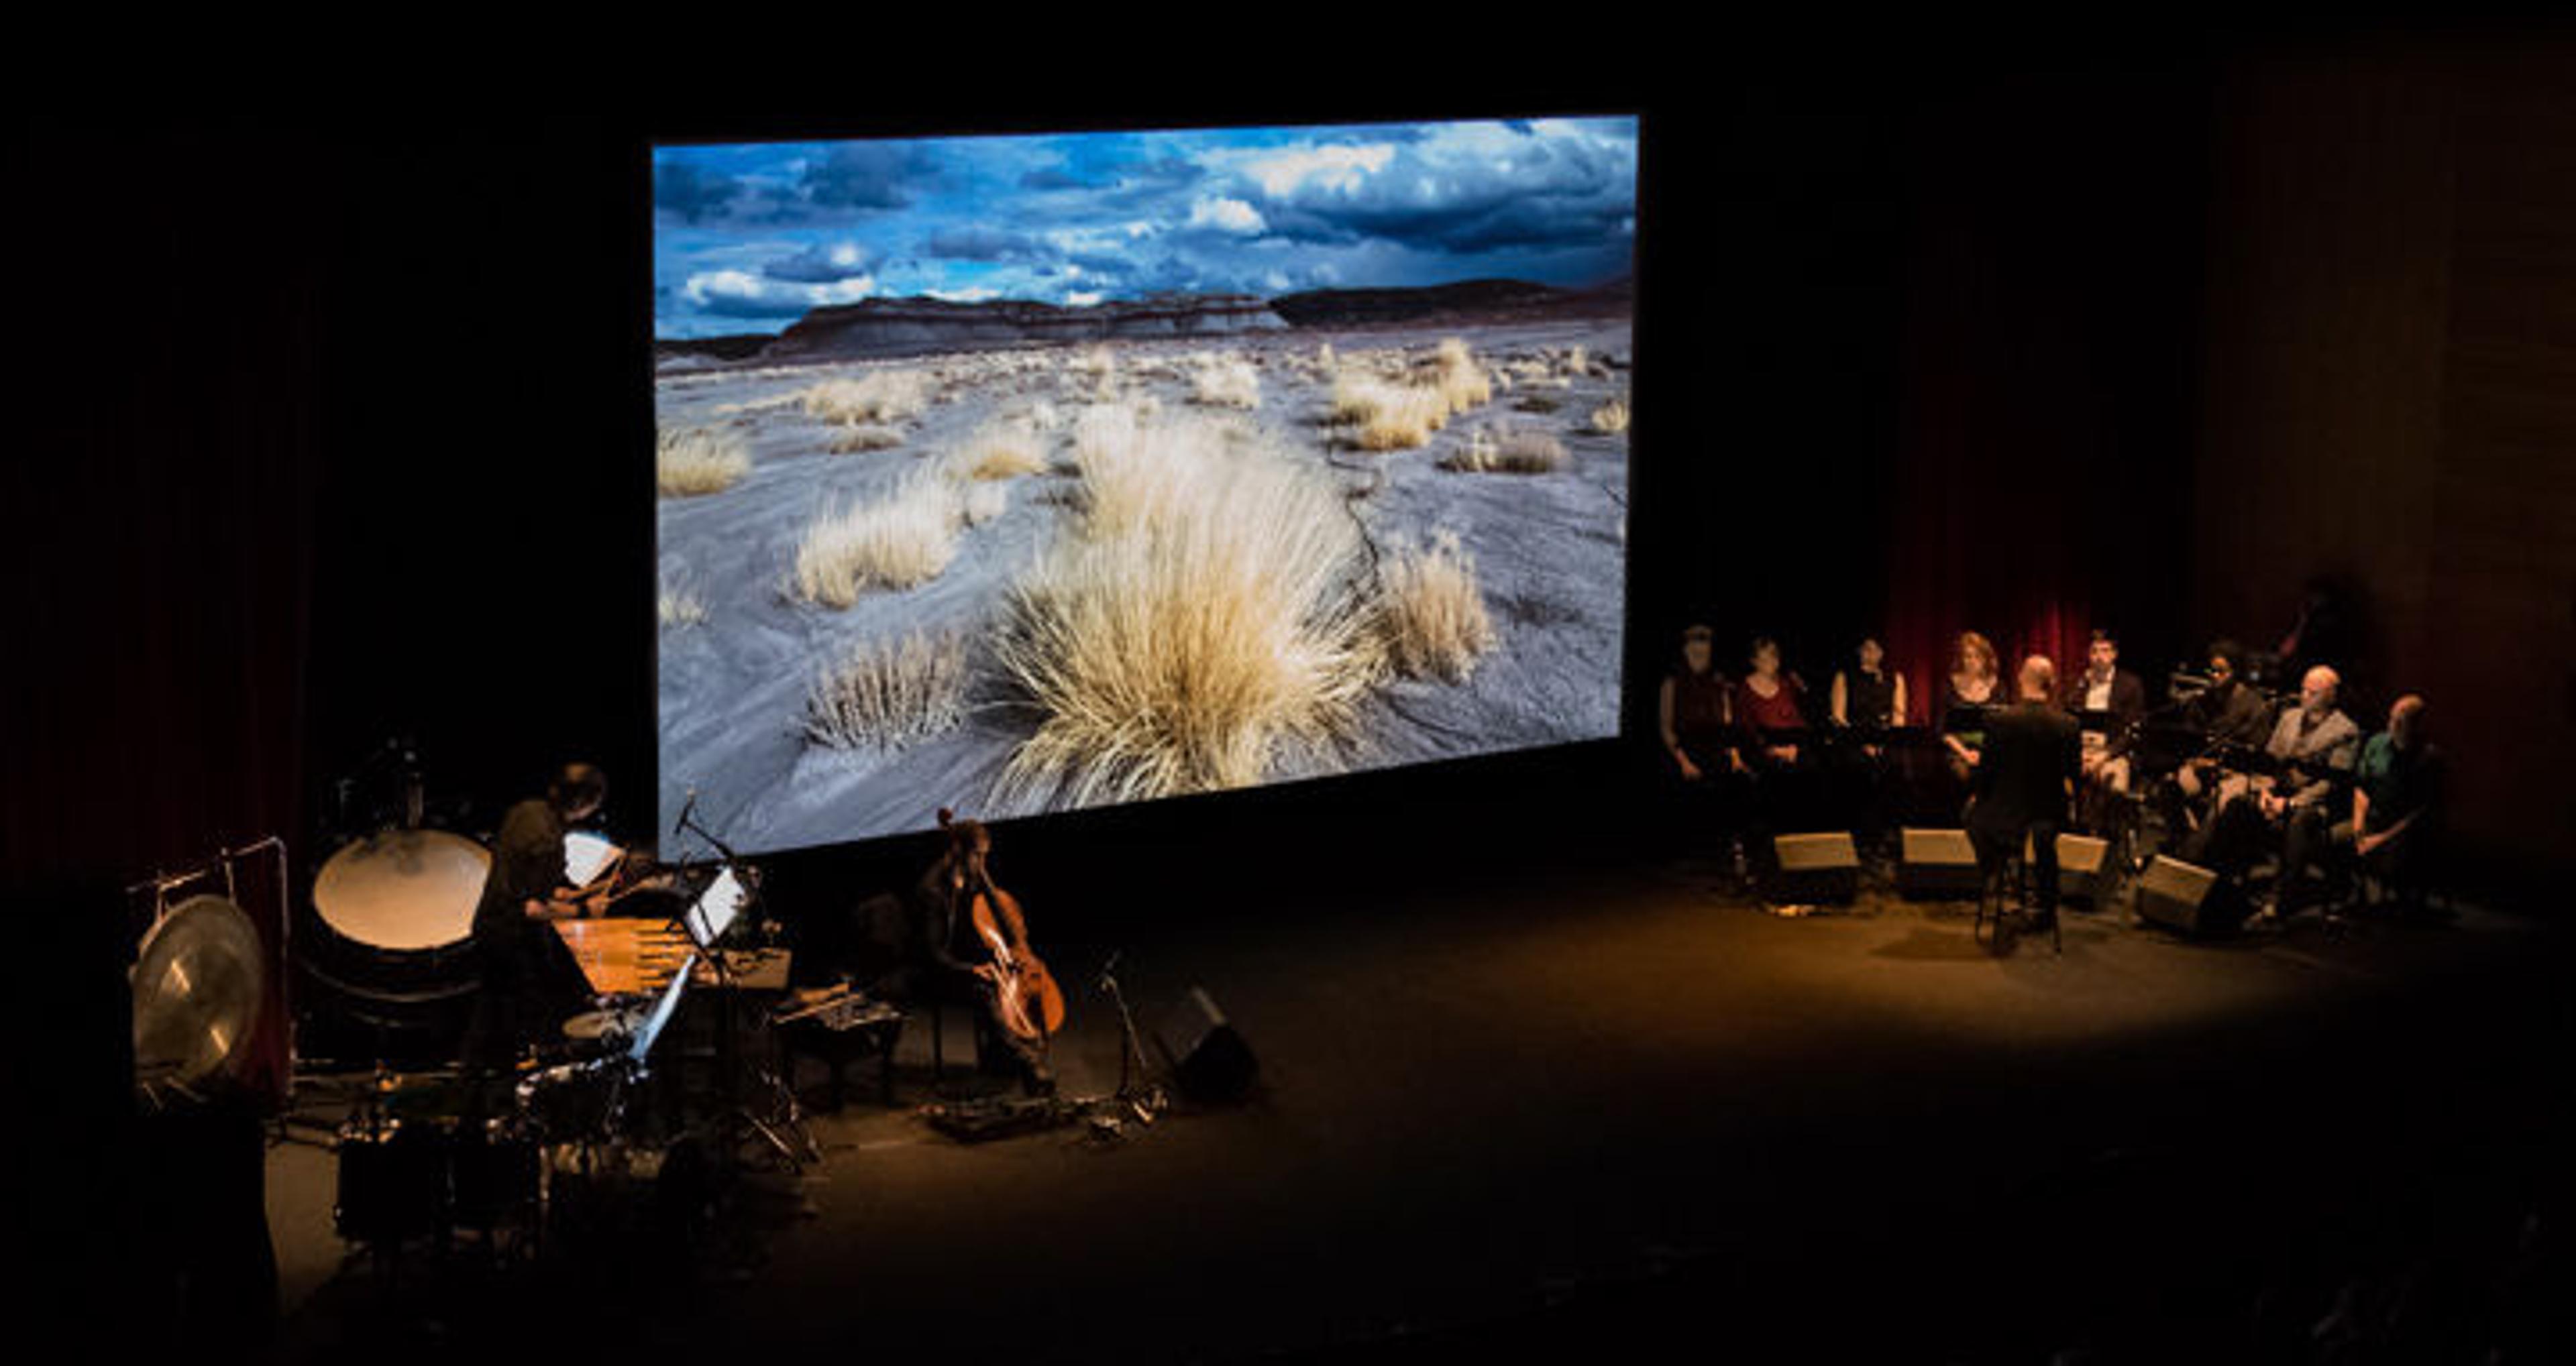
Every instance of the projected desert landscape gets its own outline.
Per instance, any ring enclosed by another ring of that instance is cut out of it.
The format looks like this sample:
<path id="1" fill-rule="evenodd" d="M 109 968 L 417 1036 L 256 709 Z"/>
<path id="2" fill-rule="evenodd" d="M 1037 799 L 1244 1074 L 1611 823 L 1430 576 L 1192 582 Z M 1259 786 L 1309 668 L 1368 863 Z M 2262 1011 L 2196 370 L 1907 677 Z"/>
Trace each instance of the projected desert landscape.
<path id="1" fill-rule="evenodd" d="M 740 848 L 772 850 L 923 829 L 941 804 L 992 818 L 1148 799 L 1615 735 L 1623 605 L 1631 361 L 1630 292 L 1623 275 L 1577 288 L 1506 277 L 1271 293 L 1175 291 L 1063 300 L 878 295 L 813 303 L 774 335 L 663 337 L 655 375 L 661 799 L 667 818 L 695 790 L 702 818 Z"/>

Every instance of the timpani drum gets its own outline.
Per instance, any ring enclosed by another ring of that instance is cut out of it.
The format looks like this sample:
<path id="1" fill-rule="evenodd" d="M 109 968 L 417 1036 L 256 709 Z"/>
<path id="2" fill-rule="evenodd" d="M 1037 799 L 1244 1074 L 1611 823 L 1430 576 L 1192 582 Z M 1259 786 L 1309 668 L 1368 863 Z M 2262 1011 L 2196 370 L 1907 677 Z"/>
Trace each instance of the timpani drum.
<path id="1" fill-rule="evenodd" d="M 337 1051 L 343 1060 L 453 1057 L 470 1014 L 479 975 L 472 948 L 473 917 L 491 867 L 491 853 L 471 838 L 435 829 L 396 829 L 357 839 L 337 850 L 317 873 L 299 958 L 305 976 L 315 989 L 314 1014 L 354 1030 Z M 306 1043 L 305 1052 L 329 1057 L 335 1050 Z"/>

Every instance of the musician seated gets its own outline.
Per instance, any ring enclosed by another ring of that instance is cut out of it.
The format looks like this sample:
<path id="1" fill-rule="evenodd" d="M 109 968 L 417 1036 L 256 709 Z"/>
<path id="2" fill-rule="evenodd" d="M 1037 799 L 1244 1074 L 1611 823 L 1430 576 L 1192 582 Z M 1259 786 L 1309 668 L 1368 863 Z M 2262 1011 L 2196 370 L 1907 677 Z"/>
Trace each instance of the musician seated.
<path id="1" fill-rule="evenodd" d="M 2262 694 L 2246 682 L 2245 650 L 2233 641 L 2223 640 L 2212 645 L 2207 665 L 2208 686 L 2192 701 L 2185 714 L 2187 723 L 2203 732 L 2213 747 L 2258 745 L 2264 743 L 2271 725 L 2269 707 Z M 2221 776 L 2214 759 L 2200 758 L 2184 765 L 2174 776 L 2184 796 L 2197 799 L 2211 795 Z"/>
<path id="2" fill-rule="evenodd" d="M 1884 754 L 1884 740 L 1877 737 L 1883 732 L 1903 725 L 1908 709 L 1905 677 L 1886 669 L 1884 650 L 1879 641 L 1865 636 L 1856 647 L 1855 668 L 1835 671 L 1829 695 L 1829 711 L 1835 726 L 1855 730 L 1861 738 L 1861 751 L 1866 757 L 1877 758 Z"/>
<path id="3" fill-rule="evenodd" d="M 1729 702 L 1741 741 L 1731 752 L 1731 768 L 1755 778 L 1754 818 L 1762 827 L 1774 831 L 1810 823 L 1814 820 L 1812 783 L 1814 757 L 1803 706 L 1804 686 L 1795 676 L 1782 673 L 1779 646 L 1770 637 L 1756 637 L 1748 650 L 1749 673 L 1734 688 Z"/>
<path id="4" fill-rule="evenodd" d="M 2334 882 L 2347 878 L 2356 865 L 2403 892 L 2414 889 L 2438 830 L 2445 763 L 2443 753 L 2425 739 L 2425 699 L 2410 693 L 2392 704 L 2386 730 L 2364 743 L 2354 769 L 2354 786 L 2345 820 L 2330 822 L 2323 802 L 2289 827 L 2273 913 L 2289 917 L 2304 907 L 2305 873 L 2312 863 L 2323 865 Z"/>
<path id="5" fill-rule="evenodd" d="M 2229 774 L 2220 780 L 2217 811 L 2183 846 L 2183 859 L 2238 878 L 2258 860 L 2268 843 L 2277 845 L 2292 820 L 2317 807 L 2352 770 L 2361 744 L 2358 726 L 2335 706 L 2340 680 L 2332 668 L 2317 665 L 2303 677 L 2299 704 L 2281 717 L 2262 751 L 2278 770 L 2265 775 Z"/>
<path id="6" fill-rule="evenodd" d="M 2087 668 L 2069 689 L 2065 702 L 2070 711 L 2095 719 L 2082 723 L 2082 769 L 2087 792 L 2123 796 L 2130 792 L 2132 772 L 2130 754 L 2135 726 L 2147 712 L 2144 682 L 2132 672 L 2118 668 L 2119 649 L 2116 639 L 2109 630 L 2095 629 L 2087 646 Z"/>
<path id="7" fill-rule="evenodd" d="M 975 895 L 993 889 L 986 863 L 992 846 L 988 829 L 979 821 L 954 819 L 945 809 L 938 814 L 949 839 L 941 855 L 912 886 L 908 900 L 913 930 L 911 938 L 921 954 L 915 999 L 974 1005 L 978 1057 L 988 1063 L 1000 1060 L 1018 1072 L 1024 1091 L 1031 1095 L 1051 1095 L 1056 1087 L 1042 1040 L 1025 1038 L 1004 1025 L 998 972 L 990 946 L 982 938 L 969 909 Z M 1025 923 L 1001 901 L 1000 919 L 1010 951 L 1022 960 L 1030 956 Z"/>
<path id="8" fill-rule="evenodd" d="M 1843 746 L 1844 805 L 1850 810 L 1855 830 L 1865 836 L 1876 836 L 1890 829 L 1887 792 L 1893 756 L 1888 749 L 1889 732 L 1902 727 L 1909 712 L 1905 677 L 1887 669 L 1883 647 L 1876 638 L 1864 638 L 1857 645 L 1854 668 L 1836 671 L 1830 686 L 1828 708 L 1833 725 L 1855 743 Z"/>
<path id="9" fill-rule="evenodd" d="M 2059 900 L 2057 842 L 2080 776 L 2081 739 L 2074 719 L 2052 703 L 2057 681 L 2053 663 L 2042 655 L 2026 658 L 2016 675 L 2017 702 L 1990 715 L 1972 780 L 1972 793 L 1964 822 L 1983 875 L 1991 887 L 2007 861 L 2029 844 L 2041 927 L 2054 923 Z"/>
<path id="10" fill-rule="evenodd" d="M 1658 720 L 1667 769 L 1681 786 L 1679 809 L 1684 825 L 1682 847 L 1695 852 L 1704 847 L 1731 846 L 1736 864 L 1743 863 L 1738 838 L 1743 794 L 1732 751 L 1731 684 L 1713 666 L 1713 634 L 1708 626 L 1694 624 L 1683 632 L 1678 665 L 1666 676 L 1659 691 Z"/>
<path id="11" fill-rule="evenodd" d="M 1942 742 L 1947 754 L 1949 772 L 1961 791 L 1966 791 L 1979 760 L 1984 734 L 1981 726 L 1959 729 L 1946 725 L 1954 715 L 1979 714 L 2003 702 L 1998 657 L 1991 641 L 1976 631 L 1963 631 L 1957 639 L 1950 667 L 1946 674 L 1937 721 L 1944 723 Z"/>

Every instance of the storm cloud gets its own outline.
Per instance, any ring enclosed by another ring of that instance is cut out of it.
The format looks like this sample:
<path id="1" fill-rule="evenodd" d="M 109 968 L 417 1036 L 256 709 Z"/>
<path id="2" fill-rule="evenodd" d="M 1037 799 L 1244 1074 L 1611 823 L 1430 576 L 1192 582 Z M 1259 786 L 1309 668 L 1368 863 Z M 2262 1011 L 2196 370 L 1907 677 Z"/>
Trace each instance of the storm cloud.
<path id="1" fill-rule="evenodd" d="M 1637 126 L 1633 117 L 661 148 L 655 152 L 657 331 L 671 337 L 785 324 L 803 303 L 845 301 L 863 287 L 878 295 L 1027 298 L 1058 302 L 1176 291 L 1280 292 L 1323 285 L 1400 286 L 1499 276 L 1577 287 L 1627 270 L 1637 208 Z"/>

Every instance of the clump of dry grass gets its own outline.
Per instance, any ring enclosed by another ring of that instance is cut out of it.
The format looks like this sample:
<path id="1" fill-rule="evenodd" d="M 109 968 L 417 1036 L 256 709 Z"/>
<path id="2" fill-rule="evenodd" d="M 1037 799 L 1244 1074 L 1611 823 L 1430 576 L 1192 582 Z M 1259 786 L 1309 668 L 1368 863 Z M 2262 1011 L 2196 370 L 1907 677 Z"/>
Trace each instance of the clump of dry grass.
<path id="1" fill-rule="evenodd" d="M 902 445 L 906 438 L 900 429 L 885 424 L 864 423 L 845 427 L 835 433 L 827 448 L 832 453 L 859 453 L 893 448 Z"/>
<path id="2" fill-rule="evenodd" d="M 1480 430 L 1471 434 L 1468 441 L 1440 460 L 1440 467 L 1454 472 L 1538 474 L 1560 471 L 1570 466 L 1570 458 L 1561 441 L 1547 433 L 1505 427 L 1497 431 Z"/>
<path id="3" fill-rule="evenodd" d="M 1401 546 L 1381 563 L 1377 623 L 1390 661 L 1406 675 L 1458 682 L 1470 677 L 1478 658 L 1495 644 L 1495 634 L 1479 588 L 1474 559 L 1463 550 L 1457 533 L 1443 530 L 1425 552 Z"/>
<path id="4" fill-rule="evenodd" d="M 1246 785 L 1259 780 L 1291 745 L 1318 751 L 1352 740 L 1358 702 L 1385 667 L 1360 573 L 1364 546 L 1330 479 L 1240 428 L 1197 418 L 1131 426 L 1124 441 L 1109 440 L 1114 423 L 1102 419 L 1080 457 L 1085 496 L 1077 524 L 1014 584 L 996 650 L 999 662 L 1044 718 L 1005 770 L 1005 796 L 1090 804 Z"/>
<path id="5" fill-rule="evenodd" d="M 657 617 L 659 625 L 665 629 L 674 629 L 702 623 L 706 619 L 707 609 L 695 591 L 685 586 L 666 583 L 659 588 L 657 600 Z"/>
<path id="6" fill-rule="evenodd" d="M 1335 375 L 1330 397 L 1330 422 L 1354 427 L 1353 444 L 1370 451 L 1390 451 L 1421 446 L 1454 415 L 1492 399 L 1492 381 L 1462 339 L 1445 339 L 1430 356 L 1411 365 L 1409 378 L 1393 378 L 1352 365 Z"/>
<path id="7" fill-rule="evenodd" d="M 799 399 L 806 414 L 820 420 L 848 425 L 899 421 L 919 414 L 928 404 L 931 378 L 920 370 L 887 370 L 870 373 L 856 380 L 841 378 L 823 380 L 801 391 Z"/>
<path id="8" fill-rule="evenodd" d="M 1599 434 L 1616 435 L 1625 433 L 1628 429 L 1631 415 L 1628 405 L 1623 399 L 1612 398 L 1593 410 L 1588 419 L 1591 429 Z"/>
<path id="9" fill-rule="evenodd" d="M 1490 401 L 1493 393 L 1492 382 L 1463 339 L 1452 337 L 1440 342 L 1428 367 L 1433 387 L 1440 392 L 1451 413 L 1462 413 L 1470 408 Z"/>
<path id="10" fill-rule="evenodd" d="M 1364 374 L 1345 371 L 1336 378 L 1330 397 L 1332 420 L 1356 428 L 1351 440 L 1364 451 L 1388 451 L 1421 446 L 1446 423 L 1451 411 L 1447 397 L 1437 388 L 1392 383 Z"/>
<path id="11" fill-rule="evenodd" d="M 997 482 L 975 482 L 966 487 L 962 494 L 961 511 L 965 523 L 970 526 L 980 525 L 997 517 L 1007 510 L 1009 499 L 1009 484 Z"/>
<path id="12" fill-rule="evenodd" d="M 1100 404 L 1083 408 L 1073 422 L 1071 449 L 1076 466 L 1080 466 L 1107 453 L 1112 453 L 1134 439 L 1139 416 L 1133 408 L 1114 404 Z"/>
<path id="13" fill-rule="evenodd" d="M 1091 397 L 1099 403 L 1114 400 L 1118 391 L 1119 379 L 1115 355 L 1106 344 L 1086 348 L 1067 357 L 1065 369 L 1067 379 L 1078 393 L 1087 382 Z"/>
<path id="14" fill-rule="evenodd" d="M 1193 375 L 1193 401 L 1201 405 L 1235 408 L 1249 410 L 1260 406 L 1260 386 L 1258 374 L 1250 364 L 1239 358 L 1229 357 L 1203 364 Z"/>
<path id="15" fill-rule="evenodd" d="M 678 428 L 663 427 L 657 430 L 657 485 L 662 496 L 696 496 L 719 492 L 730 487 L 750 473 L 751 461 L 747 446 L 736 432 L 720 427 L 695 426 Z"/>
<path id="16" fill-rule="evenodd" d="M 955 554 L 957 528 L 964 512 L 954 484 L 937 469 L 926 468 L 907 478 L 885 497 L 839 509 L 825 508 L 806 528 L 797 547 L 792 580 L 795 592 L 806 600 L 837 609 L 850 607 L 862 592 L 878 587 L 903 589 L 928 580 L 943 572 Z"/>
<path id="17" fill-rule="evenodd" d="M 1034 426 L 1024 421 L 1005 420 L 987 424 L 976 432 L 951 455 L 950 474 L 957 479 L 982 481 L 998 480 L 1042 472 L 1046 466 L 1045 448 Z"/>
<path id="18" fill-rule="evenodd" d="M 943 733 L 963 721 L 968 680 L 965 636 L 952 632 L 934 636 L 916 631 L 897 641 L 861 641 L 819 671 L 809 686 L 803 726 L 809 741 L 832 747 L 893 749 Z"/>

